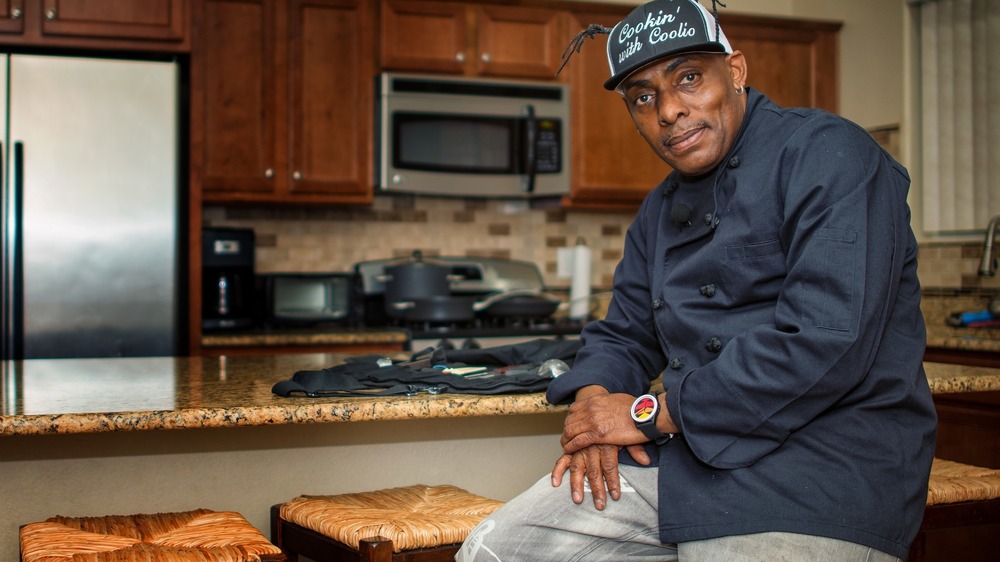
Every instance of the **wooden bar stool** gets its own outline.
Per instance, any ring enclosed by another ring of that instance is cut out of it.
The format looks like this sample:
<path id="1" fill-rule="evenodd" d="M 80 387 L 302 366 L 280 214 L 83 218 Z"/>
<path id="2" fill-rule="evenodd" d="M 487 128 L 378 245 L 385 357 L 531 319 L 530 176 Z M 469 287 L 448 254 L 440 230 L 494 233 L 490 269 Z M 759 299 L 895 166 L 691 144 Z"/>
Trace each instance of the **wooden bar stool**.
<path id="1" fill-rule="evenodd" d="M 169 561 L 178 562 L 284 562 L 287 558 L 237 512 L 215 512 L 204 508 L 188 512 L 71 518 L 58 516 L 20 527 L 20 557 L 22 562 L 53 562 L 81 560 L 125 562 Z"/>
<path id="2" fill-rule="evenodd" d="M 911 547 L 907 562 L 923 562 L 928 559 L 926 549 L 927 533 L 936 530 L 992 524 L 1000 524 L 1000 470 L 969 465 L 947 460 L 934 458 L 929 481 L 926 511 L 919 532 Z"/>
<path id="3" fill-rule="evenodd" d="M 501 506 L 502 502 L 475 495 L 454 486 L 415 485 L 375 491 L 326 496 L 300 496 L 289 502 L 273 506 L 271 512 L 272 541 L 294 562 L 300 554 L 318 562 L 443 562 L 452 560 L 470 531 L 485 517 Z"/>

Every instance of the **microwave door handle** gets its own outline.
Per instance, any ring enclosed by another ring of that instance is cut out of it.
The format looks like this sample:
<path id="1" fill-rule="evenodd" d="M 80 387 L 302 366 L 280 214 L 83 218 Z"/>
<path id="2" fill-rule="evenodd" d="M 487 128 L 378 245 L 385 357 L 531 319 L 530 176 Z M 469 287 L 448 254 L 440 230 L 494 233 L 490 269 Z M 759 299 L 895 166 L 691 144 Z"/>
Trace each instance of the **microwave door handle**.
<path id="1" fill-rule="evenodd" d="M 537 132 L 537 124 L 534 106 L 529 104 L 525 106 L 524 110 L 525 118 L 525 148 L 524 153 L 525 157 L 524 170 L 524 174 L 522 177 L 522 190 L 527 193 L 534 192 L 535 185 L 536 163 L 536 152 L 535 152 Z"/>

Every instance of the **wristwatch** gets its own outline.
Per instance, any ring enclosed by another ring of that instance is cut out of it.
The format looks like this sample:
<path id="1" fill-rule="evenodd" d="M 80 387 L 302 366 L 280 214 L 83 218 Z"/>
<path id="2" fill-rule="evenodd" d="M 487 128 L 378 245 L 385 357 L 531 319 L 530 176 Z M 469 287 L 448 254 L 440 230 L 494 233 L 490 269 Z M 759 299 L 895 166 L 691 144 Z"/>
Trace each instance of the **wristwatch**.
<path id="1" fill-rule="evenodd" d="M 640 396 L 633 402 L 630 414 L 637 427 L 649 440 L 653 441 L 659 445 L 666 443 L 674 435 L 670 434 L 665 434 L 658 429 L 656 425 L 656 421 L 660 408 L 657 396 L 650 394 L 645 394 Z"/>

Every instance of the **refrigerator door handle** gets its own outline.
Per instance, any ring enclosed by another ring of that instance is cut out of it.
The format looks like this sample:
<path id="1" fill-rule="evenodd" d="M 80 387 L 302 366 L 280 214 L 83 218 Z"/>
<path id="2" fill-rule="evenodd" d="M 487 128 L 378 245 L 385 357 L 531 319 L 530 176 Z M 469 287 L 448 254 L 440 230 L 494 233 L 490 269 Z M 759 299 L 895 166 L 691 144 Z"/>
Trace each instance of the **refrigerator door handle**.
<path id="1" fill-rule="evenodd" d="M 24 146 L 22 142 L 16 141 L 13 145 L 13 167 L 12 165 L 14 201 L 13 260 L 12 293 L 13 298 L 12 309 L 12 323 L 13 355 L 15 359 L 24 359 L 24 289 L 23 214 L 24 180 L 23 176 Z"/>
<path id="2" fill-rule="evenodd" d="M 7 308 L 5 323 L 4 359 L 24 359 L 23 325 L 24 312 L 23 299 L 23 173 L 24 149 L 23 142 L 13 142 L 10 191 L 8 195 L 9 214 L 4 218 L 12 223 L 6 225 L 8 258 L 6 275 L 8 284 L 6 288 L 7 292 L 4 296 Z"/>

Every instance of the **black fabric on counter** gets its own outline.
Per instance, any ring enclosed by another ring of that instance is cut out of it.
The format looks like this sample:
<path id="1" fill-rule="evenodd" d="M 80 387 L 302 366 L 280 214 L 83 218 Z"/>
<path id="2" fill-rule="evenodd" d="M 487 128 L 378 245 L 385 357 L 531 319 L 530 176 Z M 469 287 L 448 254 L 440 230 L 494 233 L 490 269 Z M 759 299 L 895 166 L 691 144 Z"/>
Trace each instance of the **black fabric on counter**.
<path id="1" fill-rule="evenodd" d="M 369 396 L 415 395 L 419 393 L 498 394 L 532 393 L 545 391 L 552 378 L 538 375 L 538 369 L 545 360 L 560 359 L 570 365 L 582 343 L 578 340 L 537 339 L 528 342 L 490 348 L 447 350 L 443 348 L 430 348 L 417 352 L 407 361 L 396 361 L 386 364 L 386 357 L 379 355 L 368 355 L 349 358 L 343 363 L 322 370 L 298 371 L 290 379 L 276 383 L 272 388 L 273 393 L 284 397 Z M 488 370 L 481 375 L 466 376 L 444 373 L 440 366 L 447 368 L 470 366 L 485 366 Z"/>

